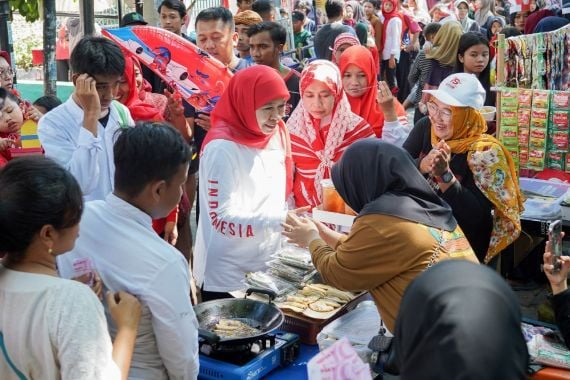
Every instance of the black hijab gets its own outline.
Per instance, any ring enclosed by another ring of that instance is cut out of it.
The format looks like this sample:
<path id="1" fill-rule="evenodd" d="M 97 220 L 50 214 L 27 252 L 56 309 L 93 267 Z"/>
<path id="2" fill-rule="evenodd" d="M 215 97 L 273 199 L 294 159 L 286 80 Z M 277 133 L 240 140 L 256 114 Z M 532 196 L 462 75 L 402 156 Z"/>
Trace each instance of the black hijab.
<path id="1" fill-rule="evenodd" d="M 418 170 L 410 155 L 404 149 L 377 139 L 364 139 L 356 142 L 346 149 L 340 161 L 332 167 L 331 177 L 336 189 L 345 202 L 360 216 L 371 214 L 383 214 L 401 218 L 428 226 L 449 231 L 455 230 L 457 223 L 452 214 L 451 208 L 436 194 Z"/>
<path id="2" fill-rule="evenodd" d="M 499 275 L 487 267 L 461 260 L 448 260 L 430 268 L 411 283 L 404 294 L 396 323 L 395 348 L 400 366 L 400 379 L 405 380 L 443 379 L 504 380 L 527 379 L 528 351 L 521 329 L 521 314 L 519 304 L 512 290 Z"/>

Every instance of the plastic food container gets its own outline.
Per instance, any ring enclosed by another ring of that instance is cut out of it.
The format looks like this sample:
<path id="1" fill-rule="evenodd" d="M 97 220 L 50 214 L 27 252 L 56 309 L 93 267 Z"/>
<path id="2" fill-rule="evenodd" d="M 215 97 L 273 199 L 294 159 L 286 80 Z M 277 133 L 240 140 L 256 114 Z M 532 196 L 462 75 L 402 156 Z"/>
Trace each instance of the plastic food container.
<path id="1" fill-rule="evenodd" d="M 479 111 L 483 116 L 486 121 L 491 121 L 495 120 L 496 111 L 496 107 L 490 106 L 484 106 L 484 107 L 479 110 Z"/>
<path id="2" fill-rule="evenodd" d="M 336 190 L 331 179 L 326 179 L 321 181 L 322 190 L 323 210 L 327 211 L 339 213 L 345 213 L 345 203 Z"/>

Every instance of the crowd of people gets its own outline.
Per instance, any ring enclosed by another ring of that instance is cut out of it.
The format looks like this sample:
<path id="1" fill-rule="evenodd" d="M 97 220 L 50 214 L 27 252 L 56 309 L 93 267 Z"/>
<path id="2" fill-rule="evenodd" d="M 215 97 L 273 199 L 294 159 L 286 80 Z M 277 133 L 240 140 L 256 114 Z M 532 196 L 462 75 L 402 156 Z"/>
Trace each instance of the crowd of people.
<path id="1" fill-rule="evenodd" d="M 520 312 L 505 282 L 494 271 L 502 251 L 520 236 L 523 201 L 512 156 L 492 134 L 494 124 L 485 120 L 480 109 L 495 102 L 490 76 L 497 33 L 512 35 L 546 30 L 564 21 L 551 6 L 537 0 L 530 12 L 511 13 L 501 1 L 364 0 L 360 1 L 326 0 L 324 12 L 305 0 L 297 1 L 293 12 L 278 12 L 271 0 L 237 0 L 238 13 L 222 7 L 203 9 L 192 21 L 182 1 L 164 0 L 157 9 L 161 29 L 190 40 L 234 74 L 211 114 L 192 107 L 145 66 L 109 39 L 88 35 L 75 43 L 68 60 L 75 91 L 65 102 L 47 96 L 30 103 L 15 89 L 9 55 L 0 53 L 0 377 L 4 379 L 66 378 L 71 379 L 191 379 L 199 376 L 198 325 L 192 305 L 233 296 L 229 293 L 242 289 L 245 273 L 262 269 L 284 241 L 309 249 L 315 266 L 325 282 L 343 290 L 369 291 L 388 330 L 394 332 L 402 379 L 441 378 L 440 367 L 467 378 L 524 378 L 528 357 L 520 329 Z M 329 180 L 357 218 L 347 235 L 310 218 L 311 210 L 323 204 L 323 180 Z M 555 295 L 556 316 L 568 343 L 570 339 L 566 280 L 570 259 L 562 256 L 562 271 L 553 271 L 555 262 L 547 245 L 544 268 Z M 36 122 L 44 156 L 13 158 L 10 150 L 21 145 L 20 129 L 26 120 Z M 432 365 L 424 354 L 436 350 L 444 363 L 469 356 L 466 366 Z M 478 344 L 475 325 L 493 333 L 493 349 Z M 294 48 L 302 61 L 300 70 L 287 65 L 282 52 Z M 277 19 L 291 17 L 295 46 L 287 46 L 287 29 Z M 147 24 L 140 14 L 128 14 L 122 26 Z M 188 215 L 195 206 L 198 230 L 193 238 Z M 437 345 L 451 324 L 455 329 L 445 348 Z M 437 318 L 446 307 L 451 311 L 448 319 Z M 190 21 L 195 32 L 184 32 Z M 414 108 L 413 122 L 406 116 Z"/>

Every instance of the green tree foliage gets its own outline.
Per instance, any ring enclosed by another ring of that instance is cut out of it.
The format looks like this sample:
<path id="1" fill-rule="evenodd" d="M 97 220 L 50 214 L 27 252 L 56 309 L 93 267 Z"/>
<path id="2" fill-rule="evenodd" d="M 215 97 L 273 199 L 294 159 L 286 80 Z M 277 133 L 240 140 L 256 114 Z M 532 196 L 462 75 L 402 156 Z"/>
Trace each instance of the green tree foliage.
<path id="1" fill-rule="evenodd" d="M 31 22 L 38 20 L 40 16 L 39 10 L 41 5 L 40 0 L 9 0 L 10 5 L 13 12 L 18 12 L 24 17 L 26 21 Z"/>

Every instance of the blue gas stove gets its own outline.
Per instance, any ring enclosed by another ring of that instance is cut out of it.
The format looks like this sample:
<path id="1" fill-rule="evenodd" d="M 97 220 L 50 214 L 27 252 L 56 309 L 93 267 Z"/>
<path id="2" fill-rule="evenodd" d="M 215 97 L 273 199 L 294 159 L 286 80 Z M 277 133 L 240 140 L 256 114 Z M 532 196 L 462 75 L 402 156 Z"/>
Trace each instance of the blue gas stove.
<path id="1" fill-rule="evenodd" d="M 300 339 L 298 335 L 279 331 L 265 336 L 254 342 L 243 345 L 229 346 L 223 345 L 217 346 L 211 345 L 200 338 L 200 369 L 198 379 L 227 380 L 253 380 L 260 379 L 275 369 L 289 365 L 298 357 L 300 350 Z"/>

